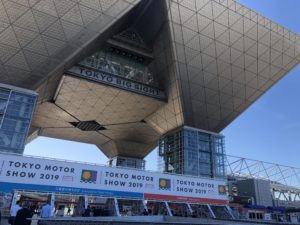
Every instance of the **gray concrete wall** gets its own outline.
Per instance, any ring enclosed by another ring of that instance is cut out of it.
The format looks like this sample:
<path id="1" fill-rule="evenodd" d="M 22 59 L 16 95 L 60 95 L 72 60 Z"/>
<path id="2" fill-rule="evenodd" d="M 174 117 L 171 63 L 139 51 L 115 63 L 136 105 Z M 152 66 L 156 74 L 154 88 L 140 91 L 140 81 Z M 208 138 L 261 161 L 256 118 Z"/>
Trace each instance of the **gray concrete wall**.
<path id="1" fill-rule="evenodd" d="M 256 196 L 255 196 L 257 204 L 260 205 L 269 206 L 273 206 L 272 196 L 271 191 L 271 189 L 269 181 L 263 180 L 256 180 L 258 179 L 254 180 L 254 181 Z"/>
<path id="2" fill-rule="evenodd" d="M 243 180 L 237 181 L 237 183 L 238 195 L 242 196 L 246 196 L 253 197 L 255 201 L 253 204 L 260 205 L 269 206 L 273 206 L 273 202 L 272 198 L 271 189 L 269 181 L 256 179 L 246 179 L 248 180 Z"/>

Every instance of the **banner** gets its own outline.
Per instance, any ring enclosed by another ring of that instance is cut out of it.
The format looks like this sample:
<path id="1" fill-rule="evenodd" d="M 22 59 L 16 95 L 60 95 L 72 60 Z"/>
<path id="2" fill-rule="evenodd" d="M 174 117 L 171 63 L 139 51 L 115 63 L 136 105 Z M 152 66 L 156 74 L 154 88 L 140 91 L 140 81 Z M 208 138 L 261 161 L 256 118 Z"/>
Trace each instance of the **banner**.
<path id="1" fill-rule="evenodd" d="M 90 69 L 85 67 L 79 66 L 74 66 L 72 67 L 66 71 L 66 74 L 88 79 L 93 81 L 112 86 L 120 88 L 129 91 L 145 95 L 166 101 L 166 97 L 164 92 L 158 88 L 154 87 L 131 80 L 117 75 L 113 75 L 103 71 L 99 71 L 94 69 Z"/>
<path id="2" fill-rule="evenodd" d="M 226 184 L 224 180 L 217 180 L 209 179 L 152 172 L 123 168 L 103 166 L 79 163 L 13 155 L 0 154 L 0 191 L 10 191 L 14 189 L 30 190 L 54 192 L 75 193 L 79 194 L 100 195 L 123 197 L 153 199 L 170 200 L 186 202 L 197 202 L 226 203 L 228 199 L 226 193 Z"/>

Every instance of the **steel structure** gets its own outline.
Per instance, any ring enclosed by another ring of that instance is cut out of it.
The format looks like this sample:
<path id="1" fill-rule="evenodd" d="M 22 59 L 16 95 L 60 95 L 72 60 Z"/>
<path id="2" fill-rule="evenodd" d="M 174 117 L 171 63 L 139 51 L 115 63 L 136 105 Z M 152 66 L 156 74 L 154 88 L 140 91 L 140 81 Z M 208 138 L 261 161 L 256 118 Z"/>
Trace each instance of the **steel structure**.
<path id="1" fill-rule="evenodd" d="M 250 178 L 268 180 L 270 183 L 271 193 L 274 201 L 276 202 L 275 205 L 280 206 L 300 207 L 300 168 L 283 165 L 257 160 L 240 157 L 229 155 L 227 155 L 226 159 L 227 173 L 228 177 L 239 179 L 248 179 Z"/>
<path id="2" fill-rule="evenodd" d="M 109 158 L 128 165 L 142 165 L 142 163 L 131 163 L 134 157 L 139 162 L 157 146 L 159 140 L 180 130 L 187 133 L 186 127 L 204 130 L 208 137 L 210 132 L 218 133 L 222 130 L 300 62 L 300 36 L 233 0 L 57 0 L 0 0 L 0 83 L 7 84 L 33 90 L 39 94 L 29 133 L 29 141 L 38 136 L 43 136 L 94 144 Z M 201 152 L 194 141 L 187 140 L 181 149 L 173 155 L 182 161 L 177 163 L 179 172 L 217 177 L 224 175 L 222 145 L 215 140 L 208 142 L 211 147 L 201 146 Z M 0 135 L 0 141 L 6 139 L 5 135 Z"/>
<path id="3" fill-rule="evenodd" d="M 158 164 L 163 167 L 159 169 L 160 171 L 197 176 L 205 177 L 226 178 L 225 167 L 225 161 L 224 156 L 225 152 L 224 143 L 224 136 L 214 133 L 209 133 L 195 128 L 183 127 L 185 128 L 166 135 L 160 139 L 159 146 L 159 159 L 165 162 Z"/>
<path id="4" fill-rule="evenodd" d="M 38 135 L 95 144 L 110 158 L 117 156 L 143 158 L 156 146 L 160 137 L 173 130 L 184 126 L 188 126 L 218 133 L 230 123 L 273 85 L 300 62 L 300 36 L 233 0 L 165 0 L 161 1 L 145 0 L 44 0 L 24 1 L 0 0 L 0 82 L 37 91 L 39 95 L 37 106 L 30 129 L 31 140 Z M 80 73 L 79 67 L 88 66 Z M 101 80 L 100 73 L 108 79 Z"/>
<path id="5" fill-rule="evenodd" d="M 227 174 L 230 176 L 234 176 L 247 177 L 261 179 L 266 179 L 276 183 L 276 182 L 287 186 L 295 187 L 300 188 L 300 168 L 288 166 L 257 160 L 240 157 L 229 155 L 228 154 L 226 158 L 227 166 Z"/>

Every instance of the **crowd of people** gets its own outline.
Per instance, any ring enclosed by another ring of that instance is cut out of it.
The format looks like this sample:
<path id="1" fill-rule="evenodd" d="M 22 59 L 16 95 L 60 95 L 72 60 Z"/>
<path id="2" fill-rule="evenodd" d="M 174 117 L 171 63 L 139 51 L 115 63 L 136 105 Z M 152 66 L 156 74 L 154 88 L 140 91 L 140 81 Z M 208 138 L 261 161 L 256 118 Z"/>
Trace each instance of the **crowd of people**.
<path id="1" fill-rule="evenodd" d="M 10 216 L 8 220 L 8 223 L 12 225 L 30 225 L 31 223 L 31 219 L 33 216 L 35 212 L 35 210 L 34 209 L 30 207 L 29 203 L 25 201 L 21 203 L 22 202 L 18 201 L 11 207 L 10 214 Z M 42 206 L 40 213 L 40 217 L 43 218 L 48 218 L 52 216 L 52 208 L 50 204 L 50 202 L 48 202 Z M 0 217 L 1 219 L 1 215 Z"/>
<path id="2" fill-rule="evenodd" d="M 60 205 L 56 207 L 51 206 L 50 201 L 47 201 L 42 207 L 34 205 L 30 205 L 29 202 L 25 201 L 22 202 L 18 201 L 12 206 L 10 211 L 9 224 L 14 225 L 30 225 L 34 214 L 39 215 L 40 218 L 49 218 L 54 216 L 58 217 L 69 216 L 80 216 L 85 217 L 96 216 L 113 216 L 117 214 L 111 204 L 107 205 L 99 206 L 94 206 L 90 207 L 89 205 L 85 208 L 83 204 L 75 205 L 73 209 L 70 206 Z M 151 215 L 168 215 L 167 210 L 164 204 L 156 203 L 150 204 L 148 210 L 139 205 L 135 204 L 131 205 L 127 202 L 119 213 L 123 216 L 135 216 L 142 215 L 146 216 Z M 174 216 L 192 216 L 185 213 L 187 209 L 180 205 L 171 205 L 171 211 Z M 201 208 L 192 211 L 198 212 Z M 196 215 L 191 215 L 194 217 L 199 217 Z M 0 216 L 0 225 L 1 223 L 1 214 Z"/>
<path id="3" fill-rule="evenodd" d="M 47 201 L 42 207 L 40 206 L 31 205 L 26 201 L 21 202 L 17 200 L 16 204 L 12 205 L 10 212 L 9 224 L 14 225 L 30 225 L 32 220 L 33 215 L 36 214 L 41 218 L 49 218 L 54 216 L 58 217 L 69 216 L 95 217 L 100 216 L 115 216 L 116 213 L 112 204 L 105 205 L 101 206 L 89 206 L 89 205 L 85 208 L 83 204 L 79 204 L 74 206 L 74 208 L 71 208 L 71 205 L 59 205 L 56 207 L 51 206 L 50 201 Z M 136 203 L 131 205 L 126 200 L 122 206 L 122 202 L 120 202 L 122 210 L 120 212 L 121 216 L 138 216 L 142 215 L 146 216 L 151 215 L 168 215 L 166 205 L 159 202 L 150 202 L 148 206 L 148 210 Z M 194 217 L 209 218 L 210 214 L 207 207 L 200 205 L 191 204 L 192 213 L 190 213 L 186 205 L 182 204 L 169 203 L 170 205 L 170 211 L 173 216 L 190 217 Z M 218 212 L 222 213 L 223 211 L 218 208 L 213 210 L 219 216 Z M 1 223 L 1 210 L 0 212 L 0 225 Z"/>

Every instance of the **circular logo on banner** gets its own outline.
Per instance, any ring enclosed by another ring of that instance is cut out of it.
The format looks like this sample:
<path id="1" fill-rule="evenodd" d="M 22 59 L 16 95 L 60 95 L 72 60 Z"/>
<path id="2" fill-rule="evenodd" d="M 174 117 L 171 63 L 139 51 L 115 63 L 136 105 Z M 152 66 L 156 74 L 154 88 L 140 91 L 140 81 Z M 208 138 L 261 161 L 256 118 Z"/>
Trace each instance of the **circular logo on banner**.
<path id="1" fill-rule="evenodd" d="M 80 182 L 91 183 L 96 183 L 97 177 L 97 171 L 89 170 L 82 170 L 81 177 L 81 178 Z"/>
<path id="2" fill-rule="evenodd" d="M 159 181 L 159 189 L 162 190 L 171 190 L 171 181 L 170 179 L 160 178 Z"/>
<path id="3" fill-rule="evenodd" d="M 83 178 L 87 180 L 91 179 L 92 175 L 90 171 L 84 171 L 82 175 Z"/>

